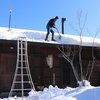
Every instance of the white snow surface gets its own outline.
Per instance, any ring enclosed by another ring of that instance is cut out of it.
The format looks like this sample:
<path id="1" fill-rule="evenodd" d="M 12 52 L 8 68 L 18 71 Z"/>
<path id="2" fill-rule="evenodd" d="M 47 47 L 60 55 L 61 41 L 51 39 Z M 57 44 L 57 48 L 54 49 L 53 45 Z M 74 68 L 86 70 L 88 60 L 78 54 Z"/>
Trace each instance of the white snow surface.
<path id="1" fill-rule="evenodd" d="M 61 34 L 60 32 L 61 36 L 61 39 L 59 39 L 59 34 L 57 33 L 54 34 L 54 37 L 56 41 L 54 42 L 55 41 L 51 41 L 48 42 L 44 40 L 47 32 L 39 31 L 30 30 L 18 29 L 12 28 L 11 31 L 8 31 L 8 28 L 0 27 L 0 39 L 9 40 L 17 40 L 19 36 L 24 37 L 28 38 L 27 39 L 27 41 L 35 42 L 46 43 L 61 44 L 70 44 L 75 45 L 90 46 L 97 46 L 97 48 L 100 44 L 100 39 L 96 38 L 95 39 L 92 37 L 88 37 L 82 36 L 80 40 L 80 36 L 65 34 Z M 48 40 L 51 40 L 51 33 L 48 38 L 50 39 Z M 82 40 L 82 45 L 80 41 Z"/>
<path id="2" fill-rule="evenodd" d="M 100 100 L 100 89 L 99 85 L 98 87 L 91 86 L 89 82 L 85 80 L 85 84 L 84 88 L 82 85 L 81 87 L 81 82 L 77 82 L 80 84 L 80 86 L 75 88 L 67 87 L 63 89 L 60 88 L 56 86 L 54 88 L 51 84 L 49 87 L 43 89 L 45 90 L 42 91 L 34 92 L 33 90 L 28 93 L 30 94 L 26 97 L 22 97 L 24 98 L 23 100 Z M 27 41 L 36 42 L 48 43 L 61 44 L 73 44 L 80 45 L 80 36 L 77 36 L 65 34 L 63 34 L 65 35 L 61 34 L 62 37 L 60 41 L 58 37 L 59 36 L 56 32 L 55 35 L 55 39 L 58 41 L 54 42 L 52 41 L 48 42 L 44 40 L 45 38 L 46 32 L 37 31 L 29 30 L 17 29 L 13 29 L 10 31 L 9 32 L 7 28 L 4 28 L 0 27 L 0 39 L 3 40 L 1 39 L 8 40 L 18 40 L 16 39 L 20 36 L 28 38 L 27 39 Z M 100 42 L 100 39 L 94 39 L 90 37 L 82 37 L 82 45 L 85 46 L 99 46 Z M 5 98 L 1 98 L 0 100 L 21 100 L 23 99 L 20 97 L 15 96 L 13 97 Z M 50 40 L 51 36 L 51 34 L 49 37 Z M 93 42 L 94 40 L 94 44 Z"/>
<path id="3" fill-rule="evenodd" d="M 29 92 L 29 96 L 25 97 L 23 97 L 23 100 L 100 100 L 100 87 L 98 86 L 99 87 L 94 87 L 90 85 L 90 84 L 87 80 L 83 80 L 85 81 L 85 85 L 83 88 L 82 86 L 74 88 L 68 87 L 67 87 L 63 89 L 56 87 L 58 86 L 53 87 L 51 84 L 48 88 L 44 88 L 44 89 L 43 91 L 35 92 L 33 90 Z M 20 97 L 15 96 L 13 97 L 6 98 L 0 99 L 1 100 L 22 100 L 22 98 Z"/>

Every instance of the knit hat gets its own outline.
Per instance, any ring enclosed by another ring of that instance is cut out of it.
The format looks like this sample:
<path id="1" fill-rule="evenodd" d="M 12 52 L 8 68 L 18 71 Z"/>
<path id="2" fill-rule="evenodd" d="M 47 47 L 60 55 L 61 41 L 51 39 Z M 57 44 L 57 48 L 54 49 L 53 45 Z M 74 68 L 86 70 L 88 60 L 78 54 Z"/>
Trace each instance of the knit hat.
<path id="1" fill-rule="evenodd" d="M 55 19 L 59 19 L 57 15 L 55 18 Z"/>

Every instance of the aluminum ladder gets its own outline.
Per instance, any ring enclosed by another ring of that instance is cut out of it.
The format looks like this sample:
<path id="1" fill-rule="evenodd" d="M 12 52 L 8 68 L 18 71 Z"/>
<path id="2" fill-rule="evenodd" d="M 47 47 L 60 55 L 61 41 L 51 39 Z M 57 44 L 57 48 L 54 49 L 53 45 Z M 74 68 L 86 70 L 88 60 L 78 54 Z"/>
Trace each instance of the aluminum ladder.
<path id="1" fill-rule="evenodd" d="M 34 85 L 32 79 L 29 67 L 28 59 L 27 48 L 27 44 L 26 37 L 18 37 L 17 44 L 17 61 L 16 66 L 15 73 L 13 81 L 9 95 L 9 97 L 11 97 L 15 95 L 15 94 L 19 95 L 20 92 L 20 97 L 21 95 L 22 99 L 23 100 L 23 96 L 25 96 L 25 92 L 26 93 L 32 90 L 34 91 L 34 95 L 36 96 L 36 93 Z"/>

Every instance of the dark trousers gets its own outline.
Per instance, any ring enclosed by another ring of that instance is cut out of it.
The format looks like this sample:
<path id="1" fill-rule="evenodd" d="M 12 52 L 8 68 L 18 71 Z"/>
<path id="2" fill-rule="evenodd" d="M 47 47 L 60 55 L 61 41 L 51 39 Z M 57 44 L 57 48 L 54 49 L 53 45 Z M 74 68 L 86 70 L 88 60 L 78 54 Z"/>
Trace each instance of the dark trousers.
<path id="1" fill-rule="evenodd" d="M 46 38 L 47 40 L 49 33 L 50 35 L 50 31 L 52 34 L 52 40 L 54 37 L 54 32 L 50 26 L 48 25 L 46 26 L 47 30 Z"/>

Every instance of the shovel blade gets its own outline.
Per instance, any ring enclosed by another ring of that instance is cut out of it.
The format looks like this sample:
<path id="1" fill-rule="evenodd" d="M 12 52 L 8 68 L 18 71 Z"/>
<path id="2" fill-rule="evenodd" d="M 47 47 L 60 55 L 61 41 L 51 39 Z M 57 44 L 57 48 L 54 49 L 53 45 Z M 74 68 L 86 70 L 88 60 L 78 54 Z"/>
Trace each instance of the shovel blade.
<path id="1" fill-rule="evenodd" d="M 59 39 L 61 40 L 61 35 L 59 35 Z"/>

